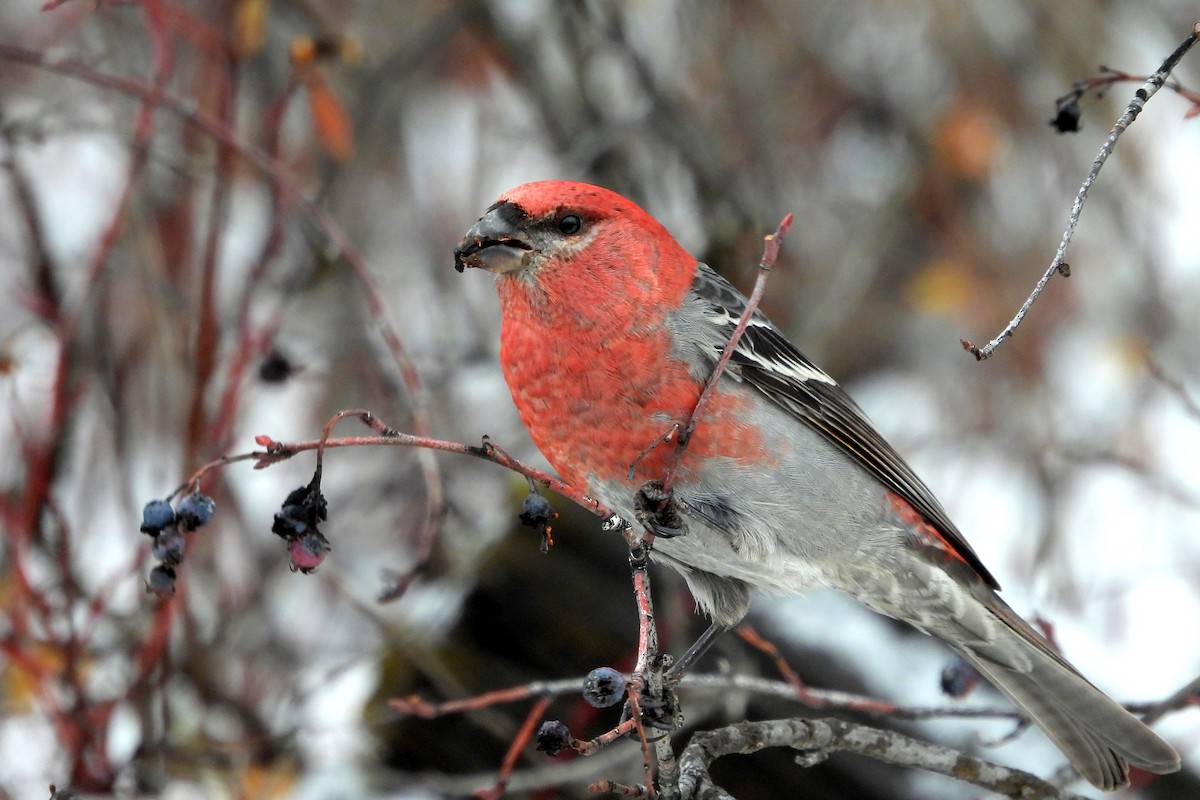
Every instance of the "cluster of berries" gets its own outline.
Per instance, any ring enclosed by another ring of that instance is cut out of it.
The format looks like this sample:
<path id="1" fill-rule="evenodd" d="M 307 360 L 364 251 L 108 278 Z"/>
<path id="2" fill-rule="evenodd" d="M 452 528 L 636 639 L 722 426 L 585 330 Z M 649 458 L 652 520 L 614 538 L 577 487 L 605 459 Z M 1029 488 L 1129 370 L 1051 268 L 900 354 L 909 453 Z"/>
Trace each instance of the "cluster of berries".
<path id="1" fill-rule="evenodd" d="M 210 522 L 215 510 L 215 503 L 212 498 L 198 491 L 194 491 L 181 498 L 176 507 L 172 507 L 168 500 L 152 500 L 144 506 L 141 531 L 154 538 L 153 555 L 160 563 L 152 569 L 147 580 L 147 591 L 165 599 L 175 594 L 176 568 L 183 560 L 186 548 L 185 533 L 197 530 Z"/>
<path id="2" fill-rule="evenodd" d="M 595 668 L 585 678 L 582 689 L 583 697 L 588 704 L 596 708 L 603 708 L 615 705 L 626 695 L 627 679 L 622 673 L 610 667 Z M 565 724 L 558 720 L 548 720 L 541 725 L 536 737 L 537 749 L 551 756 L 575 747 L 576 741 Z"/>
<path id="3" fill-rule="evenodd" d="M 174 508 L 168 500 L 152 500 L 144 506 L 141 531 L 154 538 L 153 555 L 160 563 L 152 569 L 147 579 L 147 591 L 162 598 L 173 596 L 176 590 L 177 568 L 183 561 L 186 548 L 185 534 L 209 524 L 216 508 L 213 499 L 196 490 L 183 496 Z M 288 543 L 291 570 L 308 574 L 316 570 L 331 550 L 331 545 L 318 528 L 318 523 L 327 519 L 327 502 L 319 489 L 319 471 L 311 483 L 291 492 L 275 516 L 272 531 Z"/>
<path id="4" fill-rule="evenodd" d="M 318 523 L 327 519 L 327 502 L 319 489 L 319 472 L 310 484 L 301 487 L 289 493 L 280 511 L 275 514 L 272 532 L 284 539 L 288 544 L 291 570 L 307 574 L 312 573 L 320 566 L 331 549 L 331 545 L 318 528 Z"/>

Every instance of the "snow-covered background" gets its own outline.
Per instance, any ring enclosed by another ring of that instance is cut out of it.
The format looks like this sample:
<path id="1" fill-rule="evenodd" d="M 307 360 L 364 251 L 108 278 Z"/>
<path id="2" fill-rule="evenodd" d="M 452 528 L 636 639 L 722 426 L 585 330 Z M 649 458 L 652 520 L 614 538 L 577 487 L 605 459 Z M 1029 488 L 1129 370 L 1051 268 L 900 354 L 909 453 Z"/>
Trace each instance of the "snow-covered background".
<path id="1" fill-rule="evenodd" d="M 1126 82 L 1081 100 L 1083 132 L 1063 137 L 1048 126 L 1056 99 L 1103 64 L 1139 75 L 1152 72 L 1189 32 L 1199 12 L 1187 2 L 747 3 L 331 0 L 105 3 L 0 0 L 0 43 L 78 65 L 69 77 L 0 57 L 0 562 L 0 797 L 44 797 L 47 784 L 170 797 L 438 797 L 489 784 L 527 706 L 434 721 L 397 718 L 385 699 L 417 692 L 433 700 L 576 674 L 629 657 L 637 630 L 621 542 L 565 507 L 549 557 L 515 521 L 524 482 L 496 467 L 439 454 L 448 508 L 428 563 L 400 602 L 376 605 L 383 569 L 401 573 L 416 562 L 428 491 L 415 453 L 391 448 L 330 452 L 324 476 L 334 554 L 313 578 L 290 573 L 270 516 L 313 469 L 307 456 L 259 472 L 235 463 L 204 485 L 219 501 L 216 521 L 193 539 L 172 612 L 143 594 L 147 540 L 136 531 L 143 502 L 166 495 L 208 459 L 254 449 L 253 436 L 310 440 L 337 409 L 367 406 L 400 430 L 414 430 L 413 401 L 377 330 L 390 320 L 420 374 L 433 436 L 474 444 L 485 432 L 519 458 L 540 463 L 518 421 L 496 363 L 498 312 L 488 277 L 453 273 L 450 249 L 502 189 L 530 180 L 561 176 L 605 184 L 638 200 L 696 254 L 748 289 L 762 236 L 789 210 L 797 217 L 763 307 L 810 355 L 840 380 L 940 497 L 1021 614 L 1046 620 L 1066 656 L 1103 689 L 1126 703 L 1161 700 L 1200 674 L 1200 128 L 1186 99 L 1163 89 L 1125 136 L 1094 187 L 1068 258 L 1073 277 L 1055 279 L 1015 337 L 982 365 L 961 350 L 960 337 L 983 343 L 1002 329 L 1053 256 L 1075 192 L 1109 128 L 1139 84 Z M 960 702 L 939 695 L 945 648 L 826 592 L 757 604 L 753 622 L 790 654 L 811 685 L 860 691 L 906 706 L 1001 706 L 986 687 Z M 211 136 L 157 105 L 150 137 L 138 138 L 138 98 L 86 80 L 100 73 L 163 89 L 252 148 L 269 150 L 278 118 L 278 165 L 360 248 L 386 310 L 370 312 L 363 281 L 334 253 L 314 216 L 246 159 L 221 157 Z M 728 778 L 740 796 L 966 797 L 982 794 L 945 779 L 886 769 L 847 757 L 807 772 L 781 759 Z M 996 748 L 1013 723 L 967 719 L 917 724 L 916 733 L 1048 777 L 1064 762 L 1036 730 Z M 1155 726 L 1182 752 L 1186 774 L 1127 793 L 1148 798 L 1200 796 L 1200 718 L 1185 709 Z M 676 652 L 701 628 L 678 581 L 655 574 L 665 637 Z M 800 713 L 796 705 L 684 697 L 690 724 Z M 584 796 L 589 779 L 636 777 L 637 757 L 624 754 L 565 782 L 561 796 Z M 711 664 L 775 675 L 730 636 Z M 577 700 L 558 701 L 551 712 L 592 736 L 613 720 L 584 715 Z M 1188 54 L 1174 77 L 1200 89 L 1199 53 Z M 339 151 L 333 105 L 354 133 L 353 153 Z M 315 62 L 296 55 L 309 36 L 335 45 Z M 527 752 L 519 770 L 571 769 Z M 284 381 L 259 368 L 287 362 Z"/>

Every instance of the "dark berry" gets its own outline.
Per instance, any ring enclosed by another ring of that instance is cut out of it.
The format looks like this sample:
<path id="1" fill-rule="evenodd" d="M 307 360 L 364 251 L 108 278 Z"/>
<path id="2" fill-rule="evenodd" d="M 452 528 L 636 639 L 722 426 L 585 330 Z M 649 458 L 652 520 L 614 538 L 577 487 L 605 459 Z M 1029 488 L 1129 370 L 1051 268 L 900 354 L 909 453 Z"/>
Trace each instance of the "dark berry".
<path id="1" fill-rule="evenodd" d="M 280 511 L 275 514 L 272 532 L 286 539 L 294 539 L 308 532 L 310 512 L 302 505 L 289 504 L 282 507 Z"/>
<path id="2" fill-rule="evenodd" d="M 583 686 L 583 696 L 587 703 L 595 708 L 603 708 L 611 706 L 621 701 L 626 689 L 626 679 L 622 673 L 610 667 L 598 667 L 590 672 L 585 678 Z"/>
<path id="3" fill-rule="evenodd" d="M 551 720 L 543 723 L 537 734 L 537 750 L 544 752 L 551 756 L 554 756 L 571 747 L 572 738 L 570 732 L 565 724 L 556 720 Z"/>
<path id="4" fill-rule="evenodd" d="M 176 565 L 182 562 L 185 550 L 185 535 L 175 527 L 159 532 L 155 539 L 153 549 L 154 557 L 168 566 Z"/>
<path id="5" fill-rule="evenodd" d="M 522 510 L 519 517 L 522 524 L 535 529 L 544 529 L 549 522 L 557 516 L 548 500 L 538 492 L 532 491 L 524 499 Z"/>
<path id="6" fill-rule="evenodd" d="M 206 525 L 211 521 L 215 508 L 215 500 L 199 492 L 194 492 L 183 497 L 178 504 L 176 512 L 179 520 L 187 530 L 193 530 Z"/>
<path id="7" fill-rule="evenodd" d="M 143 520 L 141 526 L 142 532 L 152 535 L 175 524 L 175 513 L 170 504 L 164 500 L 152 500 L 143 507 Z"/>
<path id="8" fill-rule="evenodd" d="M 287 357 L 277 350 L 272 350 L 260 364 L 258 372 L 260 380 L 266 383 L 274 384 L 283 383 L 289 379 L 297 370 Z"/>
<path id="9" fill-rule="evenodd" d="M 975 688 L 979 680 L 979 673 L 969 664 L 961 658 L 957 658 L 944 668 L 941 675 L 941 689 L 946 695 L 958 699 L 965 697 Z"/>
<path id="10" fill-rule="evenodd" d="M 1055 118 L 1049 124 L 1060 133 L 1071 133 L 1078 132 L 1081 128 L 1081 111 L 1076 98 L 1072 98 L 1060 104 L 1057 110 Z"/>
<path id="11" fill-rule="evenodd" d="M 331 547 L 327 539 L 315 529 L 289 542 L 289 551 L 291 570 L 309 574 L 314 572 L 323 562 Z"/>
<path id="12" fill-rule="evenodd" d="M 162 598 L 172 597 L 175 593 L 175 585 L 176 573 L 170 566 L 160 565 L 152 569 L 146 582 L 147 592 Z"/>
<path id="13" fill-rule="evenodd" d="M 318 522 L 327 519 L 327 503 L 315 481 L 292 491 L 286 498 L 280 511 L 275 514 L 272 531 L 283 538 L 291 540 L 317 529 Z"/>

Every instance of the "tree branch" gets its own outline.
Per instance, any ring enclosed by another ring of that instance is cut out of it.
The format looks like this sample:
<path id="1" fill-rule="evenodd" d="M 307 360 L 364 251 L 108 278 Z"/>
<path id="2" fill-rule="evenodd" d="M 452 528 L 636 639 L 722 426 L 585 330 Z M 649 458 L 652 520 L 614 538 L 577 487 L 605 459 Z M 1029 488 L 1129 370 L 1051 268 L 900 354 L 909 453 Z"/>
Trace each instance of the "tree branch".
<path id="1" fill-rule="evenodd" d="M 800 751 L 797 761 L 803 766 L 814 766 L 836 751 L 852 752 L 904 767 L 927 770 L 978 786 L 1008 797 L 1024 800 L 1068 800 L 1076 797 L 1029 773 L 1005 767 L 947 748 L 901 734 L 841 720 L 825 719 L 813 720 L 787 719 L 762 722 L 746 722 L 694 735 L 681 756 L 680 798 L 703 800 L 732 799 L 731 795 L 712 781 L 708 768 L 716 759 L 728 754 L 750 754 L 769 747 L 789 747 Z"/>
<path id="2" fill-rule="evenodd" d="M 1000 333 L 983 347 L 978 347 L 966 339 L 960 340 L 963 347 L 980 361 L 990 358 L 1003 341 L 1011 337 L 1055 273 L 1070 277 L 1070 268 L 1066 260 L 1066 251 L 1075 231 L 1087 196 L 1100 170 L 1114 149 L 1118 139 L 1139 115 L 1150 98 L 1165 84 L 1170 73 L 1200 36 L 1200 23 L 1196 23 L 1191 33 L 1135 93 L 1134 97 L 1111 130 L 1076 195 L 1062 238 L 1051 263 L 1014 317 Z"/>

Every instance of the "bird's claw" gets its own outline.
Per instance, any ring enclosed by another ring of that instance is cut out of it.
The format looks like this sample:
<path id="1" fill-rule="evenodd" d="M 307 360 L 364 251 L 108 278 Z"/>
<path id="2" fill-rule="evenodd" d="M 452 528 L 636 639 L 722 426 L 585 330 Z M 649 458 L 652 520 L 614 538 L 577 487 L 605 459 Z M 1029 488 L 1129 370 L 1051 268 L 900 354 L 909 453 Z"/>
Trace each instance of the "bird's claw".
<path id="1" fill-rule="evenodd" d="M 664 491 L 662 481 L 648 481 L 641 486 L 635 497 L 635 513 L 637 521 L 656 536 L 667 538 L 677 537 L 687 534 L 687 525 L 671 492 Z"/>
<path id="2" fill-rule="evenodd" d="M 683 717 L 674 687 L 662 681 L 660 692 L 653 694 L 648 682 L 644 682 L 639 698 L 639 707 L 643 726 L 670 733 L 682 727 Z M 631 705 L 627 700 L 622 712 L 622 722 L 632 715 Z"/>

